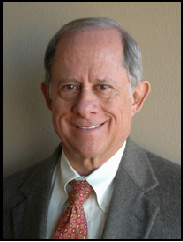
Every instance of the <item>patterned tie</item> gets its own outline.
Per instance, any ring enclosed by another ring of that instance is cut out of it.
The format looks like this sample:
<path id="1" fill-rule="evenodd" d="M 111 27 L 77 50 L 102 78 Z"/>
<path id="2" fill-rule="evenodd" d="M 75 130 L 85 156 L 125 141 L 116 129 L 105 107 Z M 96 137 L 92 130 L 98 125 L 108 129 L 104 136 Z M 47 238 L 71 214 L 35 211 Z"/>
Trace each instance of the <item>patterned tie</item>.
<path id="1" fill-rule="evenodd" d="M 55 232 L 54 239 L 86 239 L 87 237 L 87 225 L 84 210 L 83 203 L 89 196 L 93 191 L 93 188 L 86 182 L 88 181 L 77 181 L 73 180 L 68 184 L 71 184 L 70 202 L 70 206 L 66 209 L 62 216 L 61 220 L 58 223 Z"/>

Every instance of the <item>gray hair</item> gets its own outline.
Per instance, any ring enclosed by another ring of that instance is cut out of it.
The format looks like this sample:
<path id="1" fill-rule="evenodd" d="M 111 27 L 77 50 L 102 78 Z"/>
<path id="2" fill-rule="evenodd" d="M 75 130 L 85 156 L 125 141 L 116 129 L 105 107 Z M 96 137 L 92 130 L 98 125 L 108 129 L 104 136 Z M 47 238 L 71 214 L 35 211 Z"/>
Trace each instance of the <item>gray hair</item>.
<path id="1" fill-rule="evenodd" d="M 108 30 L 112 29 L 116 29 L 120 33 L 122 41 L 124 57 L 124 61 L 123 65 L 127 71 L 131 87 L 131 93 L 135 87 L 142 81 L 142 59 L 141 52 L 137 43 L 127 32 L 123 30 L 122 26 L 117 22 L 113 20 L 108 18 L 96 17 L 92 17 L 90 18 L 83 18 L 75 20 L 69 23 L 64 25 L 53 37 L 48 44 L 44 60 L 45 74 L 45 82 L 48 88 L 50 84 L 51 80 L 51 69 L 54 62 L 54 58 L 55 54 L 56 46 L 59 40 L 64 36 L 71 32 L 80 32 L 89 30 L 94 29 Z"/>

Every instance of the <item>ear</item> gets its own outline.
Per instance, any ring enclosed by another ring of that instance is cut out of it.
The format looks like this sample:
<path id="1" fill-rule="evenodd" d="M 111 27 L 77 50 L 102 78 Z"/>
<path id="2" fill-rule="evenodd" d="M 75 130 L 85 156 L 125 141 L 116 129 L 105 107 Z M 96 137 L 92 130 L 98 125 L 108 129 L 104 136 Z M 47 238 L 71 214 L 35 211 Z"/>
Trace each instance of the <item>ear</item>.
<path id="1" fill-rule="evenodd" d="M 50 111 L 52 111 L 52 100 L 49 95 L 49 89 L 48 89 L 46 84 L 43 82 L 42 82 L 40 86 L 42 92 L 46 100 L 47 106 Z"/>
<path id="2" fill-rule="evenodd" d="M 133 92 L 132 99 L 131 97 L 132 103 L 132 116 L 133 116 L 138 112 L 140 111 L 150 91 L 151 87 L 150 88 L 150 83 L 146 81 L 142 81 L 144 82 L 140 82 Z"/>

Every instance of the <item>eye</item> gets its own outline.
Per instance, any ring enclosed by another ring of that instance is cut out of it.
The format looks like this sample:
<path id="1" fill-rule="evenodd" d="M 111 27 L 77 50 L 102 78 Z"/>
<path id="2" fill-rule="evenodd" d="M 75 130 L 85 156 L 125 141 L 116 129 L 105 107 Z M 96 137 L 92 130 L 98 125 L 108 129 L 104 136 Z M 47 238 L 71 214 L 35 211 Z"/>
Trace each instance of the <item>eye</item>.
<path id="1" fill-rule="evenodd" d="M 97 89 L 100 90 L 108 90 L 110 88 L 109 85 L 105 84 L 101 84 L 97 86 Z"/>
<path id="2" fill-rule="evenodd" d="M 68 91 L 71 90 L 76 90 L 77 88 L 75 85 L 71 84 L 66 84 L 68 85 L 63 85 L 61 89 L 64 90 Z"/>
<path id="3" fill-rule="evenodd" d="M 75 86 L 75 84 L 71 84 L 67 83 L 68 84 L 61 84 L 63 85 L 59 88 L 58 92 L 58 96 L 64 99 L 64 100 L 69 101 L 76 97 L 77 97 L 77 96 L 80 91 L 80 86 L 76 84 Z"/>

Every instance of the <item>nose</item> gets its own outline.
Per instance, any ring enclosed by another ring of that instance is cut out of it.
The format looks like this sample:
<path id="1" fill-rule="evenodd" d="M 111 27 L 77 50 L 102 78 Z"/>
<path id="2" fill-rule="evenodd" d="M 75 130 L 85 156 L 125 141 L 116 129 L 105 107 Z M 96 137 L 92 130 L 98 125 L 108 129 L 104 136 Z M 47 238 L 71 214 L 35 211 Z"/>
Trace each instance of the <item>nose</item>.
<path id="1" fill-rule="evenodd" d="M 100 108 L 99 103 L 99 101 L 92 91 L 93 90 L 85 90 L 83 89 L 80 94 L 79 94 L 75 103 L 73 107 L 73 112 L 79 116 L 85 119 L 89 119 L 93 117 L 93 115 L 94 115 L 99 112 Z"/>

